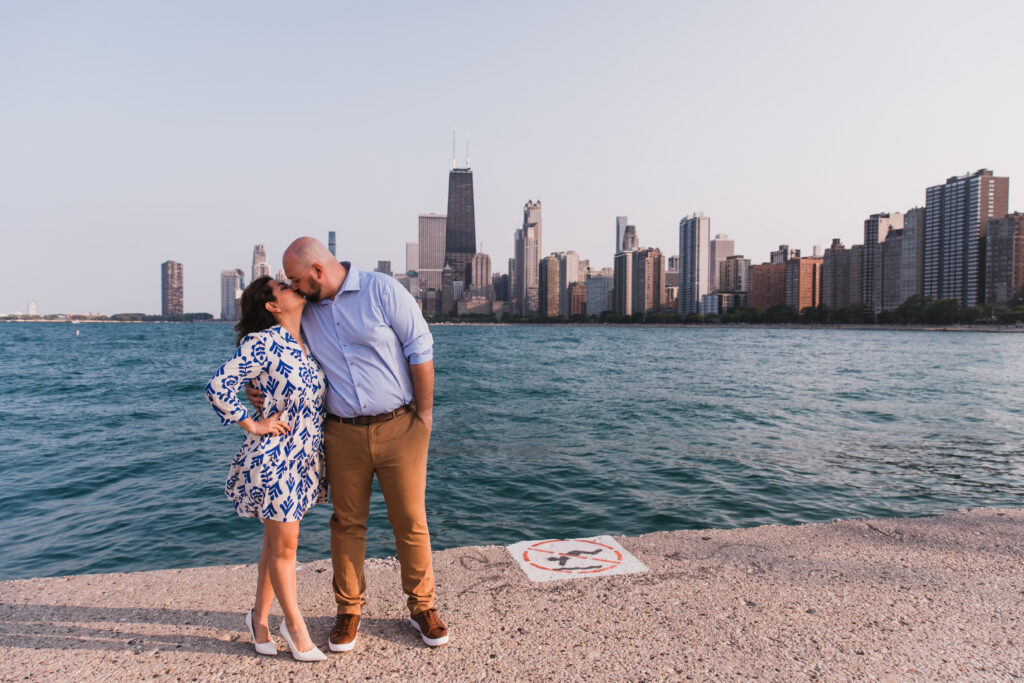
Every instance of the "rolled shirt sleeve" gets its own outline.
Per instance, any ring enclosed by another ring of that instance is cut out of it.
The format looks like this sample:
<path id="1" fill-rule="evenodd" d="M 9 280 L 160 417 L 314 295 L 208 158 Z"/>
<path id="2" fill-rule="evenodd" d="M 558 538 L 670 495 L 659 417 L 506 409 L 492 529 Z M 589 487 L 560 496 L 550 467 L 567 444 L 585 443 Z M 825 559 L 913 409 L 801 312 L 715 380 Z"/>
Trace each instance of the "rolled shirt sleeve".
<path id="1" fill-rule="evenodd" d="M 248 412 L 238 399 L 237 392 L 260 374 L 269 363 L 263 336 L 257 333 L 245 336 L 235 354 L 216 372 L 207 384 L 205 395 L 224 425 L 234 424 L 249 417 Z"/>
<path id="2" fill-rule="evenodd" d="M 387 285 L 385 300 L 387 321 L 394 331 L 402 345 L 404 355 L 412 366 L 433 360 L 433 339 L 428 326 L 413 296 L 395 280 Z"/>

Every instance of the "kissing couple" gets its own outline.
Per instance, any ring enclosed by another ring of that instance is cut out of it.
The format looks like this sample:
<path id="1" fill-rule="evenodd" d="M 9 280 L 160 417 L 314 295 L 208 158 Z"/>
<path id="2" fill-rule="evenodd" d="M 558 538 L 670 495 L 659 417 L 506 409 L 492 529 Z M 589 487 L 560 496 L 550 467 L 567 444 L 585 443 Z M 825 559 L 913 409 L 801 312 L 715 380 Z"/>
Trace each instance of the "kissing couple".
<path id="1" fill-rule="evenodd" d="M 225 491 L 240 517 L 256 518 L 264 525 L 254 604 L 244 618 L 257 654 L 277 655 L 269 624 L 269 611 L 275 596 L 284 615 L 279 632 L 297 661 L 327 660 L 310 636 L 297 603 L 296 556 L 301 518 L 312 505 L 332 500 L 331 553 L 337 616 L 327 644 L 330 651 L 343 652 L 354 648 L 365 594 L 364 559 L 372 480 L 376 476 L 388 510 L 412 625 L 429 647 L 447 644 L 448 630 L 437 614 L 429 533 L 425 507 L 427 453 L 432 425 L 434 378 L 432 335 L 413 296 L 388 274 L 360 271 L 347 262 L 339 262 L 319 240 L 306 236 L 293 241 L 282 256 L 287 282 L 260 276 L 248 285 L 241 296 L 235 354 L 216 372 L 206 387 L 206 396 L 224 424 L 237 423 L 247 434 L 229 469 Z M 250 413 L 236 395 L 243 388 L 256 413 Z"/>

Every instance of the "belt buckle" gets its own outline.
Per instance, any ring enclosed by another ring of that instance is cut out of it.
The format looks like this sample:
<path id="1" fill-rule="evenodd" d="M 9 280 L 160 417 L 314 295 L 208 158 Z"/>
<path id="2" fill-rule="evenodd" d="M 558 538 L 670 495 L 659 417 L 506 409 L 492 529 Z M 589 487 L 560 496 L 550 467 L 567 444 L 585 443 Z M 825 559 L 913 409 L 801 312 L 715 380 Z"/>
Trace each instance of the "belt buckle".
<path id="1" fill-rule="evenodd" d="M 361 426 L 366 426 L 371 424 L 369 416 L 356 416 L 354 419 L 355 424 Z"/>

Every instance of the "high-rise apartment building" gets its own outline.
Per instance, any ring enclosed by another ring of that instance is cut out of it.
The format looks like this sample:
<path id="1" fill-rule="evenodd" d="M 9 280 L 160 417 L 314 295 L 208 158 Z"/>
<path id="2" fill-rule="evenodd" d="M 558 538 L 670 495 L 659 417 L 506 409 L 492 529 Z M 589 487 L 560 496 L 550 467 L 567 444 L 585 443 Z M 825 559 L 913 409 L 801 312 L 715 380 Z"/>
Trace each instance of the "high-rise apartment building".
<path id="1" fill-rule="evenodd" d="M 569 285 L 568 290 L 569 304 L 568 313 L 566 317 L 571 318 L 577 316 L 586 315 L 587 287 L 584 282 L 574 282 Z"/>
<path id="2" fill-rule="evenodd" d="M 543 318 L 551 318 L 559 316 L 559 260 L 556 253 L 539 260 L 539 304 L 538 317 Z"/>
<path id="3" fill-rule="evenodd" d="M 721 263 L 727 258 L 734 255 L 735 247 L 734 240 L 729 239 L 727 234 L 718 234 L 710 241 L 709 246 L 710 264 L 709 262 L 710 290 L 713 292 L 722 290 L 719 283 L 720 267 Z"/>
<path id="4" fill-rule="evenodd" d="M 1024 213 L 1011 213 L 1002 218 L 989 220 L 987 225 L 986 246 L 986 291 L 985 302 L 1008 308 L 1024 296 Z"/>
<path id="5" fill-rule="evenodd" d="M 901 279 L 903 271 L 903 251 L 906 244 L 904 228 L 890 229 L 885 239 L 879 246 L 879 259 L 878 282 L 876 289 L 876 295 L 880 305 L 880 311 L 889 311 L 898 308 L 902 301 L 902 286 Z"/>
<path id="6" fill-rule="evenodd" d="M 523 227 L 515 232 L 514 241 L 514 252 L 515 266 L 514 277 L 510 277 L 512 289 L 512 309 L 514 313 L 525 316 L 537 315 L 538 309 L 538 301 L 539 273 L 538 269 L 540 249 L 539 232 L 542 224 L 541 209 L 541 202 L 528 201 L 524 206 L 523 215 Z"/>
<path id="7" fill-rule="evenodd" d="M 1005 217 L 1008 211 L 1008 177 L 994 177 L 991 170 L 982 169 L 971 174 L 948 178 L 944 184 L 927 188 L 924 240 L 923 294 L 936 299 L 956 299 L 963 308 L 974 306 L 984 295 L 984 267 L 979 249 L 981 241 L 986 235 L 988 221 Z"/>
<path id="8" fill-rule="evenodd" d="M 664 294 L 664 285 L 663 278 L 665 266 L 664 258 L 660 250 L 656 248 L 647 248 L 633 251 L 632 278 L 632 312 L 643 314 L 660 313 Z"/>
<path id="9" fill-rule="evenodd" d="M 220 319 L 224 321 L 237 321 L 239 317 L 239 300 L 244 287 L 244 272 L 240 269 L 222 270 L 221 277 L 221 308 Z"/>
<path id="10" fill-rule="evenodd" d="M 585 282 L 586 292 L 586 316 L 597 316 L 604 312 L 613 310 L 612 294 L 615 280 L 614 275 L 605 274 L 601 275 L 594 275 Z"/>
<path id="11" fill-rule="evenodd" d="M 448 205 L 445 238 L 445 264 L 452 267 L 455 280 L 469 283 L 469 268 L 472 257 L 476 252 L 475 214 L 472 171 L 468 168 L 453 168 L 449 175 Z"/>
<path id="12" fill-rule="evenodd" d="M 741 255 L 733 255 L 726 257 L 719 265 L 719 290 L 723 292 L 732 293 L 748 292 L 750 287 L 750 270 L 751 266 L 750 259 L 745 258 Z"/>
<path id="13" fill-rule="evenodd" d="M 624 251 L 616 254 L 613 261 L 614 275 L 612 311 L 621 315 L 632 315 L 633 295 L 632 291 L 633 279 L 633 251 Z"/>
<path id="14" fill-rule="evenodd" d="M 184 314 L 183 301 L 183 264 L 169 260 L 161 264 L 162 316 L 179 316 Z"/>
<path id="15" fill-rule="evenodd" d="M 915 207 L 905 213 L 901 251 L 900 291 L 899 298 L 901 304 L 913 295 L 922 295 L 924 244 L 924 237 L 926 210 L 922 207 Z"/>
<path id="16" fill-rule="evenodd" d="M 666 287 L 678 288 L 679 260 L 678 255 L 673 255 L 669 257 L 668 256 L 665 277 L 665 283 Z"/>
<path id="17" fill-rule="evenodd" d="M 821 302 L 821 277 L 822 259 L 810 257 L 791 258 L 784 266 L 785 290 L 785 304 L 793 309 L 798 313 L 809 307 L 818 307 Z"/>
<path id="18" fill-rule="evenodd" d="M 328 231 L 328 248 L 331 254 L 336 257 L 337 253 L 336 246 L 336 231 Z"/>
<path id="19" fill-rule="evenodd" d="M 679 314 L 685 316 L 699 312 L 701 298 L 710 292 L 710 257 L 709 253 L 710 233 L 710 217 L 698 212 L 681 219 L 679 230 L 679 278 L 677 307 Z"/>
<path id="20" fill-rule="evenodd" d="M 420 291 L 433 290 L 440 291 L 442 286 L 442 274 L 445 264 L 446 216 L 431 213 L 418 215 L 418 261 L 419 287 Z"/>
<path id="21" fill-rule="evenodd" d="M 571 300 L 569 292 L 569 288 L 573 283 L 585 281 L 585 275 L 581 273 L 579 255 L 573 251 L 559 252 L 557 256 L 559 261 L 559 315 L 568 318 L 571 314 Z"/>
<path id="22" fill-rule="evenodd" d="M 751 270 L 751 284 L 749 301 L 750 307 L 763 312 L 780 305 L 786 305 L 786 263 L 765 263 L 758 265 L 752 265 Z"/>
<path id="23" fill-rule="evenodd" d="M 251 282 L 261 277 L 271 277 L 271 270 L 267 254 L 266 245 L 261 243 L 254 246 L 252 259 Z"/>
<path id="24" fill-rule="evenodd" d="M 405 272 L 416 272 L 419 268 L 419 242 L 411 242 L 406 243 L 405 260 Z"/>
<path id="25" fill-rule="evenodd" d="M 882 244 L 890 230 L 903 228 L 903 213 L 874 213 L 864 221 L 864 247 L 861 277 L 861 301 L 868 304 L 875 314 L 882 310 Z"/>
<path id="26" fill-rule="evenodd" d="M 844 246 L 839 238 L 834 238 L 829 248 L 825 249 L 823 256 L 822 273 L 822 304 L 831 310 L 838 310 L 849 305 L 849 280 L 850 272 L 849 261 L 850 251 Z"/>
<path id="27" fill-rule="evenodd" d="M 472 257 L 470 265 L 470 278 L 468 286 L 468 293 L 470 297 L 493 300 L 494 296 L 492 284 L 491 259 L 488 254 L 478 252 Z"/>

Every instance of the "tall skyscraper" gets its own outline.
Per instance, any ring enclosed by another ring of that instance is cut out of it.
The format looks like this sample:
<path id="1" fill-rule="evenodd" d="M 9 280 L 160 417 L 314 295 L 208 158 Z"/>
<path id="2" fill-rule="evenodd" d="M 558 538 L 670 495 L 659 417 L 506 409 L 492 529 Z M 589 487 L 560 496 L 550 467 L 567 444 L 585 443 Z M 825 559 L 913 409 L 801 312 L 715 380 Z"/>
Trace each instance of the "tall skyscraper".
<path id="1" fill-rule="evenodd" d="M 224 321 L 235 321 L 239 319 L 239 300 L 244 287 L 244 272 L 240 269 L 222 270 L 221 277 L 221 306 L 220 319 Z"/>
<path id="2" fill-rule="evenodd" d="M 538 269 L 540 249 L 539 230 L 542 224 L 541 209 L 541 202 L 528 201 L 524 206 L 523 216 L 523 227 L 515 232 L 514 241 L 514 252 L 515 266 L 514 277 L 510 277 L 512 289 L 512 310 L 517 314 L 527 316 L 536 315 L 538 310 L 539 282 L 539 273 Z"/>
<path id="3" fill-rule="evenodd" d="M 849 305 L 849 284 L 850 270 L 849 261 L 850 251 L 844 246 L 839 238 L 834 238 L 830 247 L 824 251 L 822 269 L 822 304 L 831 310 L 838 310 Z"/>
<path id="4" fill-rule="evenodd" d="M 612 296 L 614 285 L 614 275 L 602 274 L 593 276 L 586 281 L 586 315 L 591 316 L 597 316 L 604 312 L 613 310 L 612 301 Z"/>
<path id="5" fill-rule="evenodd" d="M 1000 219 L 993 219 L 988 222 L 986 241 L 986 291 L 985 302 L 1005 307 L 1010 307 L 1017 300 L 1024 296 L 1024 213 L 1011 213 Z"/>
<path id="6" fill-rule="evenodd" d="M 390 260 L 379 260 L 375 272 L 379 272 L 385 274 L 389 276 L 393 276 L 392 266 Z"/>
<path id="7" fill-rule="evenodd" d="M 749 291 L 750 285 L 750 270 L 751 266 L 750 259 L 745 258 L 741 255 L 733 255 L 726 258 L 719 266 L 719 288 L 721 292 L 738 293 L 744 293 Z"/>
<path id="8" fill-rule="evenodd" d="M 1008 177 L 994 177 L 992 170 L 982 169 L 971 174 L 948 178 L 944 184 L 927 188 L 924 243 L 923 294 L 936 299 L 956 299 L 963 308 L 974 306 L 984 295 L 983 263 L 979 252 L 980 242 L 986 235 L 988 220 L 1004 218 L 1008 211 Z"/>
<path id="9" fill-rule="evenodd" d="M 624 240 L 625 232 L 628 222 L 628 218 L 625 216 L 617 216 L 616 219 L 615 247 L 613 253 L 619 253 L 624 251 Z"/>
<path id="10" fill-rule="evenodd" d="M 251 282 L 261 277 L 267 277 L 271 276 L 271 270 L 267 255 L 266 245 L 261 243 L 255 245 L 253 251 L 251 277 Z"/>
<path id="11" fill-rule="evenodd" d="M 539 305 L 538 314 L 539 318 L 551 318 L 559 316 L 559 261 L 557 255 L 553 254 L 539 261 L 538 274 L 539 283 L 538 294 L 538 301 Z"/>
<path id="12" fill-rule="evenodd" d="M 618 252 L 614 257 L 613 265 L 614 271 L 614 277 L 612 310 L 621 315 L 633 315 L 633 250 Z"/>
<path id="13" fill-rule="evenodd" d="M 472 257 L 476 252 L 475 215 L 472 171 L 468 168 L 454 168 L 450 171 L 449 178 L 447 220 L 445 235 L 445 264 L 452 267 L 454 280 L 469 283 L 469 269 Z"/>
<path id="14" fill-rule="evenodd" d="M 912 296 L 922 294 L 924 241 L 924 234 L 926 211 L 923 207 L 916 207 L 911 209 L 904 214 L 903 240 L 901 254 L 900 295 L 899 293 L 900 304 Z"/>
<path id="15" fill-rule="evenodd" d="M 721 290 L 719 282 L 719 272 L 721 264 L 729 257 L 733 255 L 735 247 L 734 240 L 729 239 L 727 234 L 718 234 L 709 244 L 709 249 L 710 261 L 709 265 L 710 289 L 713 292 Z"/>
<path id="16" fill-rule="evenodd" d="M 162 316 L 179 316 L 184 314 L 183 301 L 183 264 L 169 260 L 161 264 Z"/>
<path id="17" fill-rule="evenodd" d="M 882 244 L 891 230 L 903 228 L 903 213 L 875 213 L 864 221 L 864 256 L 862 264 L 861 281 L 861 300 L 869 305 L 872 312 L 877 313 L 882 310 L 882 259 L 883 251 Z"/>
<path id="18" fill-rule="evenodd" d="M 418 219 L 418 234 L 419 288 L 422 293 L 428 290 L 440 291 L 442 286 L 442 272 L 445 265 L 446 216 L 434 214 L 419 214 Z"/>
<path id="19" fill-rule="evenodd" d="M 632 274 L 632 313 L 650 314 L 661 312 L 665 286 L 663 280 L 665 265 L 664 257 L 658 248 L 646 248 L 632 252 L 633 257 Z"/>
<path id="20" fill-rule="evenodd" d="M 878 283 L 876 287 L 877 298 L 880 303 L 880 311 L 887 311 L 893 310 L 899 307 L 903 300 L 901 296 L 902 292 L 901 279 L 903 271 L 903 253 L 906 243 L 904 228 L 894 228 L 889 230 L 885 239 L 879 246 Z"/>
<path id="21" fill-rule="evenodd" d="M 569 288 L 573 283 L 585 281 L 585 277 L 580 270 L 580 260 L 578 254 L 572 250 L 567 252 L 559 252 L 557 256 L 559 261 L 559 315 L 566 318 L 571 317 L 571 299 Z"/>
<path id="22" fill-rule="evenodd" d="M 819 306 L 821 302 L 821 275 L 822 259 L 810 257 L 789 259 L 784 266 L 785 296 L 785 303 L 799 314 L 806 308 Z"/>
<path id="23" fill-rule="evenodd" d="M 483 298 L 490 300 L 494 299 L 492 276 L 491 259 L 488 254 L 478 252 L 473 256 L 470 266 L 470 278 L 467 288 L 470 297 Z"/>
<path id="24" fill-rule="evenodd" d="M 416 272 L 419 268 L 419 242 L 406 243 L 406 253 L 405 272 Z"/>
<path id="25" fill-rule="evenodd" d="M 706 294 L 710 293 L 709 254 L 710 232 L 710 217 L 698 212 L 681 219 L 679 230 L 679 280 L 677 304 L 679 313 L 684 316 L 698 313 L 701 299 Z"/>
<path id="26" fill-rule="evenodd" d="M 749 300 L 751 308 L 764 312 L 776 306 L 785 305 L 786 301 L 786 263 L 765 263 L 751 266 L 751 286 Z"/>
<path id="27" fill-rule="evenodd" d="M 330 253 L 336 257 L 336 231 L 329 231 L 328 236 L 328 248 Z"/>

